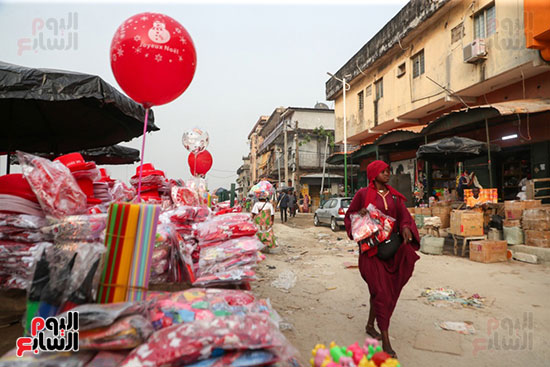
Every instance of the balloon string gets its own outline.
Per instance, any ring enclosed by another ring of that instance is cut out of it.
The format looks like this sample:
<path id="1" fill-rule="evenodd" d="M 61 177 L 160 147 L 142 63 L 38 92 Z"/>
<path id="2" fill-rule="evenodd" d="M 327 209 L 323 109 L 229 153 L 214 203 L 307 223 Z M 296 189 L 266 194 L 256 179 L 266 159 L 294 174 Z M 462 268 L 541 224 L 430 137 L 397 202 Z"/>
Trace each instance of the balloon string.
<path id="1" fill-rule="evenodd" d="M 145 116 L 143 133 L 142 140 L 141 157 L 141 161 L 139 170 L 138 189 L 138 202 L 141 202 L 141 191 L 142 179 L 142 175 L 144 160 L 144 156 L 145 144 L 146 136 L 148 121 L 149 108 L 145 108 Z"/>

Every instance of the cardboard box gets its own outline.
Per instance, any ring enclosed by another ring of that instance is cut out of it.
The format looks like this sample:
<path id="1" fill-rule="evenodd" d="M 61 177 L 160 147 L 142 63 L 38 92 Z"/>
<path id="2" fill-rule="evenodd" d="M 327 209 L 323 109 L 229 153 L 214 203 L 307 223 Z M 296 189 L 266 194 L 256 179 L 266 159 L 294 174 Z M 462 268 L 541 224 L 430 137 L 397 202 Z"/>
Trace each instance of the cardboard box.
<path id="1" fill-rule="evenodd" d="M 531 200 L 519 201 L 513 200 L 515 201 L 505 201 L 505 218 L 508 219 L 517 220 L 522 218 L 523 212 L 524 210 L 529 209 L 537 208 L 542 206 L 541 200 Z"/>
<path id="2" fill-rule="evenodd" d="M 450 225 L 450 218 L 451 208 L 446 206 L 444 207 L 436 207 L 432 208 L 432 216 L 436 216 L 440 218 L 442 223 L 441 228 L 448 228 Z"/>
<path id="3" fill-rule="evenodd" d="M 414 216 L 415 212 L 415 209 L 417 209 L 413 207 L 411 208 L 407 208 L 407 209 L 412 216 Z"/>
<path id="4" fill-rule="evenodd" d="M 542 231 L 550 231 L 550 207 L 539 207 L 541 208 L 529 209 L 524 210 L 522 218 L 522 223 L 523 229 L 527 230 Z"/>
<path id="5" fill-rule="evenodd" d="M 506 219 L 515 220 L 520 220 L 522 216 L 523 212 L 523 203 L 520 201 L 505 201 L 505 217 Z"/>
<path id="6" fill-rule="evenodd" d="M 529 246 L 548 248 L 550 248 L 550 231 L 541 231 L 528 230 L 524 231 L 525 235 L 525 244 Z"/>
<path id="7" fill-rule="evenodd" d="M 508 249 L 506 241 L 500 241 L 485 240 L 481 241 L 471 241 L 469 245 L 470 253 L 469 251 L 470 260 L 484 263 L 488 263 L 503 262 L 507 261 L 507 249 Z"/>
<path id="8" fill-rule="evenodd" d="M 483 236 L 483 213 L 481 212 L 466 210 L 454 210 L 451 212 L 450 225 L 450 233 L 466 237 L 477 236 Z"/>
<path id="9" fill-rule="evenodd" d="M 506 227 L 521 227 L 521 222 L 520 220 L 512 219 L 504 219 L 503 222 L 503 226 Z"/>

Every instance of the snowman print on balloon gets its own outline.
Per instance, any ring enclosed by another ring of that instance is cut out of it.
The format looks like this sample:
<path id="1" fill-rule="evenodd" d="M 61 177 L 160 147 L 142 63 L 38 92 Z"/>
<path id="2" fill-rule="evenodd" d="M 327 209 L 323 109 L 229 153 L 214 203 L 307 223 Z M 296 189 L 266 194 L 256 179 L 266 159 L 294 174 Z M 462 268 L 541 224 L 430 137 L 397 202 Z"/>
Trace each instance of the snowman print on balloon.
<path id="1" fill-rule="evenodd" d="M 165 29 L 165 24 L 159 21 L 155 21 L 152 28 L 148 31 L 148 35 L 151 40 L 156 43 L 163 44 L 169 41 L 170 39 L 170 35 L 169 31 Z"/>

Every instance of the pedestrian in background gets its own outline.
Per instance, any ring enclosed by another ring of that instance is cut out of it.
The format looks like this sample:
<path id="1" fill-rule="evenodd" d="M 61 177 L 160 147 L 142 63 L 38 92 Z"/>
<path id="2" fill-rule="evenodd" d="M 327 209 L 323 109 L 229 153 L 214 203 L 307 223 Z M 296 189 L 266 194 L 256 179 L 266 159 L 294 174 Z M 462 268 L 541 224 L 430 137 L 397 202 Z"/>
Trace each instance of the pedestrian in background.
<path id="1" fill-rule="evenodd" d="M 281 217 L 281 222 L 283 223 L 287 221 L 287 212 L 289 204 L 289 197 L 288 195 L 284 190 L 280 195 L 278 199 L 278 206 L 280 211 Z"/>
<path id="2" fill-rule="evenodd" d="M 291 217 L 295 217 L 296 215 L 296 210 L 297 200 L 294 191 L 290 191 L 290 193 L 288 197 L 289 199 L 288 208 L 289 206 L 289 214 Z"/>

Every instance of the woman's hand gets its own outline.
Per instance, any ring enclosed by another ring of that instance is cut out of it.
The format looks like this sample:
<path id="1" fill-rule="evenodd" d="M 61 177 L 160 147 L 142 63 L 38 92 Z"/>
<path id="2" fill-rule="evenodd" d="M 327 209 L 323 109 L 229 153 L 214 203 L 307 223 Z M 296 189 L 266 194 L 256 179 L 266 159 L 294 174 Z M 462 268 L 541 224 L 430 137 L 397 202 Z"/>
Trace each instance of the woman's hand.
<path id="1" fill-rule="evenodd" d="M 359 210 L 358 214 L 362 216 L 365 216 L 367 213 L 367 209 L 365 208 L 363 208 Z"/>
<path id="2" fill-rule="evenodd" d="M 402 234 L 405 242 L 409 243 L 412 242 L 413 239 L 413 235 L 411 230 L 407 227 L 405 227 L 404 229 L 403 227 Z"/>

